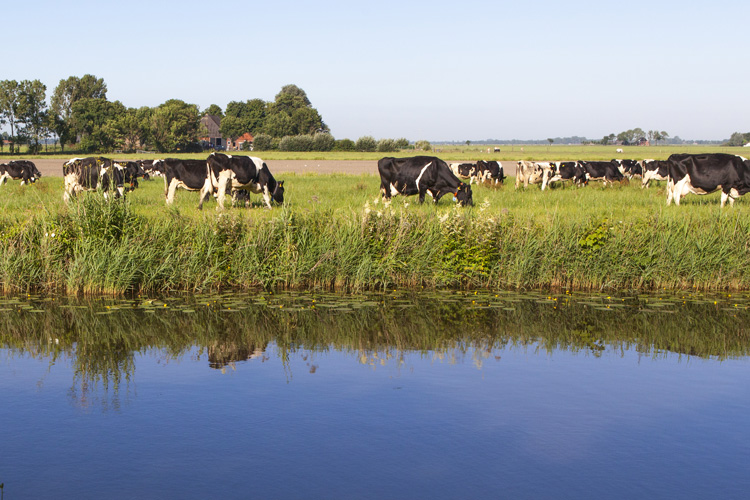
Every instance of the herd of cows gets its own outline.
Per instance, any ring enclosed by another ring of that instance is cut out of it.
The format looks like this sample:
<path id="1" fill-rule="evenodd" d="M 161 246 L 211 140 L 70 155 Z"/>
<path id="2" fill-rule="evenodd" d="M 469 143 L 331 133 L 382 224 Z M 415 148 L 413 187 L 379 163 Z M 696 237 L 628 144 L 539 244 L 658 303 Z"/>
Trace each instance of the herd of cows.
<path id="1" fill-rule="evenodd" d="M 101 157 L 75 158 L 63 163 L 65 202 L 83 191 L 102 191 L 105 197 L 112 191 L 115 197 L 123 197 L 127 191 L 138 188 L 138 178 L 164 177 L 166 204 L 173 204 L 177 188 L 199 192 L 199 209 L 212 195 L 217 198 L 218 208 L 223 208 L 226 196 L 231 195 L 234 203 L 244 199 L 248 204 L 250 192 L 262 195 L 265 205 L 271 209 L 271 200 L 281 205 L 284 200 L 284 182 L 275 179 L 265 162 L 261 158 L 211 153 L 206 160 L 167 159 L 134 161 L 119 161 Z M 688 194 L 707 194 L 721 190 L 721 207 L 750 191 L 750 161 L 737 155 L 717 153 L 713 154 L 673 154 L 665 161 L 650 160 L 572 161 L 550 162 L 517 161 L 515 188 L 541 183 L 541 190 L 554 183 L 570 182 L 578 186 L 585 186 L 591 181 L 600 181 L 607 185 L 640 176 L 642 188 L 647 188 L 652 180 L 667 181 L 667 206 L 673 201 L 679 206 L 681 198 Z M 479 161 L 475 163 L 448 163 L 432 155 L 404 158 L 385 157 L 378 161 L 378 170 L 381 180 L 380 192 L 386 200 L 396 195 L 418 195 L 421 204 L 428 194 L 436 203 L 448 193 L 460 206 L 473 205 L 472 184 L 502 184 L 505 179 L 502 165 L 495 161 Z M 27 160 L 14 160 L 0 166 L 0 186 L 9 179 L 20 180 L 22 185 L 34 183 L 41 175 L 34 163 Z"/>

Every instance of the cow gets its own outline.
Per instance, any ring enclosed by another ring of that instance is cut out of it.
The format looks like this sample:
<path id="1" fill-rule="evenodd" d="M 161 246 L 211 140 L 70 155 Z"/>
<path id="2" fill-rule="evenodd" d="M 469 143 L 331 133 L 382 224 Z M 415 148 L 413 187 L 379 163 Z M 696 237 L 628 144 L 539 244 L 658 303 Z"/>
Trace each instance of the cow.
<path id="1" fill-rule="evenodd" d="M 396 195 L 400 194 L 405 196 L 418 194 L 420 203 L 424 203 L 425 195 L 429 194 L 437 205 L 441 197 L 449 193 L 453 195 L 454 199 L 460 206 L 473 205 L 471 186 L 464 183 L 453 173 L 447 163 L 437 157 L 425 156 L 403 158 L 383 157 L 378 162 L 378 169 L 381 179 L 381 194 L 387 200 Z"/>
<path id="2" fill-rule="evenodd" d="M 522 183 L 525 189 L 530 184 L 543 183 L 544 173 L 542 166 L 532 161 L 518 161 L 516 171 L 516 177 L 515 188 L 518 189 Z"/>
<path id="3" fill-rule="evenodd" d="M 642 171 L 642 181 L 641 188 L 648 188 L 652 180 L 657 181 L 666 181 L 668 178 L 668 168 L 669 162 L 660 160 L 649 160 L 651 159 L 641 161 Z"/>
<path id="4" fill-rule="evenodd" d="M 4 184 L 8 179 L 21 180 L 21 185 L 28 185 L 35 182 L 39 178 L 42 176 L 34 163 L 27 160 L 13 160 L 5 164 L 0 164 L 0 185 Z"/>
<path id="5" fill-rule="evenodd" d="M 270 209 L 272 200 L 279 204 L 284 204 L 284 181 L 277 181 L 271 173 L 266 163 L 261 158 L 245 156 L 235 156 L 214 152 L 209 155 L 208 159 L 209 173 L 212 185 L 217 192 L 218 207 L 222 209 L 224 205 L 224 199 L 228 191 L 231 192 L 243 190 L 262 194 L 266 207 Z"/>
<path id="6" fill-rule="evenodd" d="M 477 177 L 478 171 L 477 164 L 471 163 L 450 163 L 450 169 L 457 178 L 462 179 L 469 179 L 471 185 Z"/>
<path id="7" fill-rule="evenodd" d="M 125 192 L 132 191 L 138 187 L 138 177 L 142 177 L 144 180 L 148 180 L 149 176 L 142 167 L 138 161 L 120 161 L 119 163 L 124 167 L 124 176 Z"/>
<path id="8" fill-rule="evenodd" d="M 595 180 L 598 181 L 602 181 L 605 185 L 614 183 L 614 181 L 621 182 L 625 179 L 618 167 L 618 163 L 615 161 L 606 162 L 598 161 L 581 161 L 578 163 L 582 166 L 586 173 L 587 181 Z"/>
<path id="9" fill-rule="evenodd" d="M 163 164 L 159 164 L 159 166 L 155 166 L 155 160 L 137 160 L 136 163 L 138 163 L 140 166 L 149 177 L 147 178 L 163 176 L 164 174 L 163 168 Z M 148 180 L 147 179 L 144 175 L 144 180 Z"/>
<path id="10" fill-rule="evenodd" d="M 214 191 L 209 172 L 207 160 L 186 160 L 174 158 L 154 160 L 152 167 L 164 172 L 165 197 L 167 205 L 173 205 L 176 189 L 181 188 L 190 191 L 200 191 L 200 199 L 198 208 L 202 209 L 204 203 Z"/>
<path id="11" fill-rule="evenodd" d="M 740 157 L 730 154 L 717 153 L 713 154 L 671 154 L 668 160 L 667 206 L 674 200 L 676 205 L 680 205 L 680 199 L 689 193 L 705 195 L 721 189 L 721 207 L 723 208 L 728 198 L 731 206 L 735 199 L 750 191 L 750 165 Z"/>
<path id="12" fill-rule="evenodd" d="M 587 184 L 588 180 L 584 169 L 577 161 L 564 161 L 560 162 L 550 162 L 550 168 L 545 171 L 545 175 L 542 184 L 542 190 L 553 182 L 560 182 L 571 181 L 578 186 L 583 186 Z"/>
<path id="13" fill-rule="evenodd" d="M 63 164 L 64 188 L 63 198 L 66 203 L 74 196 L 83 191 L 94 191 L 99 190 L 103 191 L 106 200 L 109 191 L 114 185 L 115 191 L 115 198 L 124 197 L 124 167 L 119 163 L 106 157 L 88 157 L 86 158 L 74 158 Z"/>
<path id="14" fill-rule="evenodd" d="M 639 176 L 642 177 L 642 169 L 640 163 L 634 160 L 629 159 L 621 160 L 617 160 L 613 159 L 612 162 L 616 162 L 619 170 L 623 175 L 629 179 L 631 179 L 635 176 Z"/>
<path id="15" fill-rule="evenodd" d="M 478 182 L 492 181 L 490 182 L 495 185 L 504 183 L 505 178 L 503 168 L 497 161 L 483 161 L 481 160 L 477 162 L 477 174 Z"/>

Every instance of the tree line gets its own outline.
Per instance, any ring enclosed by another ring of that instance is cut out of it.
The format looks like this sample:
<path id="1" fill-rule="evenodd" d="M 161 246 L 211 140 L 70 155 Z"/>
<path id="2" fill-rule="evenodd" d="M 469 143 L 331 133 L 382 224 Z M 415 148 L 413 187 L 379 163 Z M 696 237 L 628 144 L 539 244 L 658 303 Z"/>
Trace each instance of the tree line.
<path id="1" fill-rule="evenodd" d="M 37 153 L 49 142 L 60 145 L 62 151 L 71 146 L 81 153 L 104 153 L 116 150 L 131 152 L 141 148 L 160 152 L 201 151 L 200 139 L 209 133 L 200 122 L 203 115 L 217 115 L 221 117 L 220 132 L 225 139 L 234 140 L 248 133 L 254 135 L 256 150 L 283 149 L 292 151 L 329 150 L 395 151 L 410 144 L 406 139 L 383 139 L 377 141 L 368 135 L 355 141 L 347 139 L 335 141 L 319 112 L 313 107 L 304 90 L 295 85 L 285 85 L 270 103 L 259 99 L 229 102 L 224 110 L 214 104 L 201 111 L 198 106 L 178 99 L 171 99 L 156 107 L 127 108 L 122 102 L 107 100 L 107 86 L 102 78 L 87 74 L 82 77 L 72 76 L 59 82 L 52 93 L 48 105 L 46 97 L 47 87 L 40 80 L 0 80 L 0 126 L 7 126 L 11 132 L 1 134 L 9 143 L 10 153 L 19 153 L 21 145 L 26 145 L 29 153 Z"/>

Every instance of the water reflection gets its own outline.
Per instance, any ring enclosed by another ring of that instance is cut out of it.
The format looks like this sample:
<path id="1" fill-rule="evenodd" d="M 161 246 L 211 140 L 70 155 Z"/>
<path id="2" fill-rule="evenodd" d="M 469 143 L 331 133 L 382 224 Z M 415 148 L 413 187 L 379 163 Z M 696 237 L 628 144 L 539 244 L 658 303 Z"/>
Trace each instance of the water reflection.
<path id="1" fill-rule="evenodd" d="M 71 398 L 85 408 L 97 394 L 107 394 L 101 402 L 116 407 L 129 397 L 135 354 L 156 349 L 165 363 L 196 351 L 207 358 L 210 367 L 217 370 L 236 369 L 239 363 L 267 358 L 270 342 L 282 360 L 330 349 L 354 353 L 359 362 L 376 366 L 403 362 L 404 353 L 416 352 L 447 360 L 465 360 L 467 353 L 478 367 L 488 360 L 500 361 L 502 349 L 529 345 L 542 351 L 566 350 L 600 356 L 603 352 L 635 348 L 642 356 L 658 358 L 669 353 L 722 360 L 747 356 L 750 348 L 748 296 L 651 296 L 629 297 L 447 292 L 413 296 L 396 292 L 377 295 L 347 295 L 306 293 L 277 295 L 266 292 L 253 294 L 227 294 L 149 299 L 79 301 L 28 296 L 0 299 L 0 344 L 14 354 L 48 360 L 50 365 L 64 360 L 72 364 L 75 376 L 70 390 Z M 306 364 L 312 374 L 318 366 L 311 362 Z"/>

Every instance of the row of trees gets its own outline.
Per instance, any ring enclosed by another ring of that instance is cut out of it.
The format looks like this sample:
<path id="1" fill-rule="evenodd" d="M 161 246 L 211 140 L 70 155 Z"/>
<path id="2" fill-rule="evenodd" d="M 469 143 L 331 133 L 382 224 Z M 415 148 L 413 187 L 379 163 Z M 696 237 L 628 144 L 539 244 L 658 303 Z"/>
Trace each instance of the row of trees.
<path id="1" fill-rule="evenodd" d="M 404 149 L 413 148 L 427 151 L 431 149 L 429 141 L 419 141 L 412 147 L 406 138 L 394 139 L 383 139 L 377 140 L 371 136 L 364 136 L 354 141 L 347 139 L 336 140 L 328 133 L 323 132 L 314 134 L 287 136 L 280 139 L 274 138 L 267 134 L 260 134 L 254 137 L 254 150 L 259 151 L 277 150 L 286 151 L 351 151 L 374 152 L 394 152 Z"/>
<path id="2" fill-rule="evenodd" d="M 736 132 L 731 135 L 730 139 L 723 145 L 730 146 L 737 146 L 741 147 L 745 145 L 750 143 L 750 133 L 744 133 Z"/>
<path id="3" fill-rule="evenodd" d="M 197 140 L 208 132 L 199 123 L 204 114 L 222 115 L 221 132 L 225 138 L 235 139 L 247 132 L 254 135 L 265 134 L 278 141 L 285 136 L 303 135 L 330 132 L 320 114 L 311 104 L 304 91 L 295 85 L 284 86 L 272 102 L 255 99 L 244 102 L 229 102 L 225 114 L 219 106 L 213 105 L 201 112 L 198 106 L 176 99 L 171 99 L 156 107 L 128 108 L 120 102 L 107 100 L 107 87 L 103 79 L 90 75 L 79 78 L 74 76 L 61 80 L 53 92 L 48 106 L 46 99 L 46 86 L 38 80 L 28 81 L 0 80 L 0 126 L 8 126 L 11 153 L 18 152 L 20 144 L 27 144 L 29 152 L 39 152 L 42 144 L 50 140 L 59 141 L 62 149 L 68 144 L 77 144 L 77 149 L 85 153 L 104 152 L 115 150 L 153 149 L 161 152 L 184 151 L 199 147 Z"/>
<path id="4" fill-rule="evenodd" d="M 670 136 L 666 131 L 650 130 L 647 132 L 640 128 L 635 128 L 621 132 L 617 135 L 611 134 L 603 137 L 601 141 L 591 141 L 593 142 L 597 142 L 603 145 L 613 144 L 616 142 L 623 145 L 633 144 L 643 138 L 647 139 L 652 144 L 657 144 L 661 141 L 666 141 Z"/>

